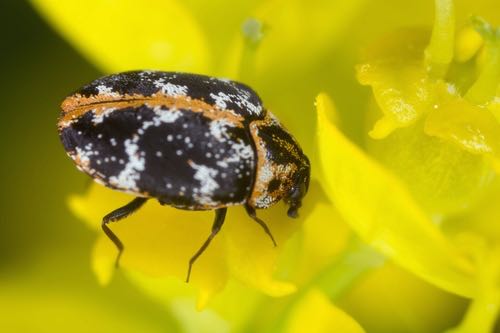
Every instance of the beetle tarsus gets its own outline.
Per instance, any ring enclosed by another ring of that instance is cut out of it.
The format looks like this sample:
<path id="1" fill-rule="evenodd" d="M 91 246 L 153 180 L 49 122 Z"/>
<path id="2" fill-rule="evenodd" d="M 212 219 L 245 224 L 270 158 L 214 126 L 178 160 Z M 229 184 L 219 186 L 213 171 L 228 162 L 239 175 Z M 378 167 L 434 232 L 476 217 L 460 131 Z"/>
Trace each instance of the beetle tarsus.
<path id="1" fill-rule="evenodd" d="M 101 226 L 103 231 L 106 235 L 114 244 L 118 250 L 118 254 L 115 261 L 115 267 L 118 268 L 120 259 L 124 249 L 123 243 L 120 240 L 107 225 L 111 222 L 115 222 L 127 217 L 139 209 L 148 199 L 148 198 L 137 197 L 130 202 L 126 205 L 119 208 L 111 212 L 103 217 Z"/>
<path id="2" fill-rule="evenodd" d="M 258 218 L 256 214 L 256 210 L 252 207 L 250 205 L 246 204 L 245 206 L 247 214 L 256 222 L 262 227 L 273 243 L 274 247 L 278 246 L 269 228 L 266 223 L 259 218 Z"/>
<path id="3" fill-rule="evenodd" d="M 227 210 L 227 208 L 215 209 L 215 218 L 212 227 L 211 233 L 203 244 L 195 254 L 191 258 L 189 261 L 189 265 L 186 279 L 186 283 L 189 283 L 192 267 L 195 262 L 198 258 L 206 249 L 209 245 L 212 240 L 217 234 L 220 230 L 224 222 Z"/>

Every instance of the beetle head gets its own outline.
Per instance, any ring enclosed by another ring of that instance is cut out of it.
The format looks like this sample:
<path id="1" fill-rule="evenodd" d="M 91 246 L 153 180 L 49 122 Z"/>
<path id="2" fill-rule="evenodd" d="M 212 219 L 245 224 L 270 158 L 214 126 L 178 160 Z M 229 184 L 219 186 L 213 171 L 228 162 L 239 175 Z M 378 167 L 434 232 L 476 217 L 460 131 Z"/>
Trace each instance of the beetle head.
<path id="1" fill-rule="evenodd" d="M 302 204 L 302 199 L 307 193 L 309 187 L 310 177 L 310 168 L 309 161 L 306 156 L 304 156 L 305 160 L 304 166 L 296 173 L 293 185 L 284 200 L 289 206 L 287 213 L 288 217 L 294 218 L 298 217 L 298 210 Z"/>

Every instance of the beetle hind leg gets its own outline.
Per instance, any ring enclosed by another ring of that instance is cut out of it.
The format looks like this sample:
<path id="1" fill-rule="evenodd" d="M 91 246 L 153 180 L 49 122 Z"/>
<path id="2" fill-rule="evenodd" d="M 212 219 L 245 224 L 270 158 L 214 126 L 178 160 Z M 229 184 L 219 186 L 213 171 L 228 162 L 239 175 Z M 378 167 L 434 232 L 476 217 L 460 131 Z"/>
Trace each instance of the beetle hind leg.
<path id="1" fill-rule="evenodd" d="M 103 217 L 101 226 L 103 231 L 106 235 L 114 244 L 119 251 L 115 262 L 115 266 L 118 267 L 121 256 L 124 249 L 123 243 L 120 240 L 107 225 L 111 222 L 116 222 L 127 217 L 139 209 L 148 199 L 148 198 L 137 197 L 127 204 L 111 212 Z"/>
<path id="2" fill-rule="evenodd" d="M 277 244 L 269 228 L 266 223 L 259 218 L 258 218 L 256 214 L 256 210 L 252 207 L 250 205 L 246 204 L 245 206 L 247 214 L 264 229 L 265 233 L 269 236 L 275 247 L 277 246 Z"/>
<path id="3" fill-rule="evenodd" d="M 206 249 L 209 245 L 212 240 L 217 234 L 220 230 L 224 222 L 227 210 L 227 208 L 215 209 L 215 218 L 212 227 L 211 233 L 203 244 L 195 254 L 191 258 L 189 261 L 189 265 L 186 279 L 186 283 L 189 283 L 192 267 L 193 265 L 198 258 Z"/>

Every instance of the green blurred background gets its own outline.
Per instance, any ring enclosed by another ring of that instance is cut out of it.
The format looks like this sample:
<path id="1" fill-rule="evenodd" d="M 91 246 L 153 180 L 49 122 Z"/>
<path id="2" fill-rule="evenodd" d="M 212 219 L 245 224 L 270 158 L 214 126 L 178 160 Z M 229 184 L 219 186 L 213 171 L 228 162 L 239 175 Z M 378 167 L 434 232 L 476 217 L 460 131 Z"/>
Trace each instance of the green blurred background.
<path id="1" fill-rule="evenodd" d="M 110 286 L 100 287 L 90 269 L 90 254 L 96 235 L 70 213 L 66 201 L 69 194 L 84 191 L 89 180 L 76 170 L 63 151 L 57 135 L 56 124 L 61 100 L 74 89 L 102 74 L 85 60 L 53 31 L 26 1 L 2 0 L 0 7 L 0 31 L 2 44 L 0 56 L 0 94 L 3 105 L 0 124 L 0 143 L 3 154 L 0 165 L 0 173 L 2 188 L 0 235 L 0 332 L 174 332 L 178 331 L 174 317 L 164 306 L 149 299 L 121 275 L 117 273 Z M 434 328 L 438 331 L 458 323 L 467 305 L 465 300 L 439 291 L 403 271 L 393 267 L 381 272 L 375 273 L 340 304 L 371 332 L 382 332 L 393 324 L 400 328 L 405 320 L 418 331 L 418 314 L 413 318 L 394 318 L 389 310 L 403 304 L 405 295 L 419 297 L 421 301 L 409 304 L 409 312 L 422 313 L 424 318 L 430 319 L 433 306 L 443 306 L 436 315 Z M 341 67 L 333 69 L 343 77 L 352 77 L 347 85 L 341 79 L 333 83 L 334 96 L 343 109 L 360 105 L 360 100 L 350 100 L 342 92 L 355 86 L 351 68 L 344 67 L 345 61 L 339 61 Z M 428 1 L 422 11 L 428 13 L 428 17 L 414 19 L 428 21 L 432 11 L 432 2 Z M 394 283 L 401 283 L 398 296 L 390 293 Z M 361 138 L 362 127 L 359 123 L 353 133 Z M 365 303 L 359 301 L 369 294 L 379 300 L 370 299 Z M 339 57 L 350 57 L 352 54 L 338 54 Z M 427 295 L 433 304 L 424 303 Z M 382 288 L 380 281 L 386 281 Z"/>
<path id="2" fill-rule="evenodd" d="M 66 201 L 69 194 L 84 191 L 89 179 L 77 172 L 63 150 L 57 135 L 56 124 L 61 100 L 75 88 L 99 76 L 99 72 L 79 55 L 51 29 L 26 1 L 2 0 L 0 6 L 0 31 L 1 37 L 0 70 L 2 77 L 0 84 L 1 101 L 0 140 L 2 155 L 0 166 L 1 187 L 0 244 L 0 332 L 164 332 L 175 331 L 172 320 L 161 306 L 150 301 L 118 274 L 111 285 L 105 288 L 99 286 L 90 269 L 90 256 L 95 234 L 69 212 Z"/>

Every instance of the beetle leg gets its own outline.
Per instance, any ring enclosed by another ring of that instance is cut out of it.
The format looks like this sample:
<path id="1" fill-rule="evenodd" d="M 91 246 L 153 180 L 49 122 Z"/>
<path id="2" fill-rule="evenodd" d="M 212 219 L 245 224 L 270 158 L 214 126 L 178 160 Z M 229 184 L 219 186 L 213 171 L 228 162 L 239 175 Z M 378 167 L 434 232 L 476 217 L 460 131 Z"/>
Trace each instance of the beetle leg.
<path id="1" fill-rule="evenodd" d="M 190 278 L 192 267 L 194 263 L 197 259 L 206 249 L 212 240 L 217 234 L 220 230 L 224 222 L 227 210 L 227 208 L 215 209 L 215 218 L 213 223 L 211 232 L 207 239 L 195 254 L 191 258 L 189 261 L 189 266 L 186 279 L 186 283 L 188 283 Z"/>
<path id="2" fill-rule="evenodd" d="M 137 197 L 127 204 L 111 212 L 103 217 L 101 226 L 103 231 L 107 236 L 114 244 L 117 248 L 119 252 L 116 258 L 115 264 L 118 268 L 119 261 L 121 256 L 124 249 L 123 243 L 119 239 L 108 226 L 109 223 L 118 221 L 130 215 L 139 209 L 149 198 Z"/>
<path id="3" fill-rule="evenodd" d="M 275 245 L 276 248 L 277 244 L 271 232 L 266 223 L 259 218 L 258 218 L 256 214 L 256 210 L 252 207 L 250 205 L 246 204 L 245 206 L 247 214 L 263 228 L 266 233 L 270 238 L 272 240 L 274 247 Z"/>

